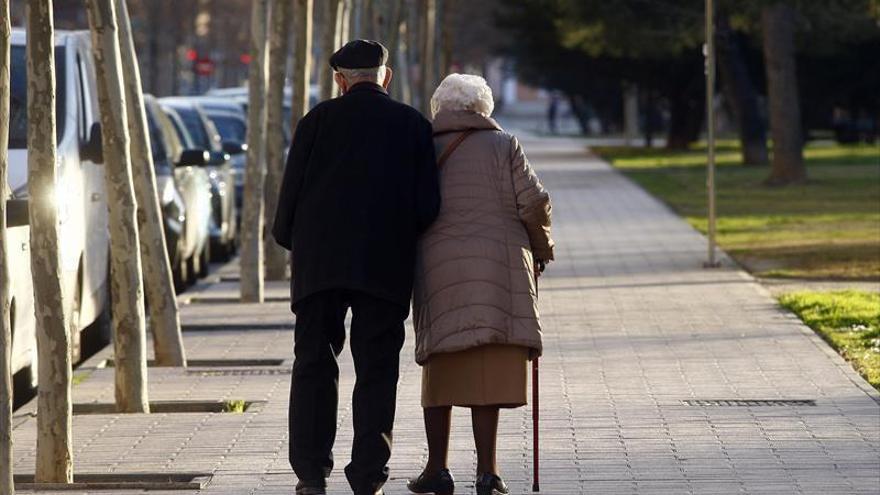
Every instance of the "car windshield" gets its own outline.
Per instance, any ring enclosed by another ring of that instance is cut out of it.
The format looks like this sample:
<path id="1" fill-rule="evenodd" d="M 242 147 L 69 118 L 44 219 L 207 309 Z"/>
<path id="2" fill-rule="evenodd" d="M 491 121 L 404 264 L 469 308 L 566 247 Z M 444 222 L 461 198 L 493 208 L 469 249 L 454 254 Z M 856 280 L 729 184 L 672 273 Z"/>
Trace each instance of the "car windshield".
<path id="1" fill-rule="evenodd" d="M 11 46 L 11 62 L 10 111 L 9 134 L 8 139 L 10 149 L 23 149 L 27 147 L 27 86 L 26 53 L 25 47 L 21 45 Z M 60 140 L 64 133 L 65 117 L 65 53 L 63 47 L 55 47 L 56 87 L 59 88 L 56 93 L 56 140 Z"/>
<path id="2" fill-rule="evenodd" d="M 209 117 L 213 122 L 224 141 L 245 142 L 246 136 L 246 128 L 244 124 L 241 120 L 234 117 L 215 115 L 209 115 Z"/>
<path id="3" fill-rule="evenodd" d="M 167 153 L 161 133 L 154 118 L 148 114 L 148 124 L 152 155 L 155 171 L 157 175 L 169 175 L 172 173 Z"/>
<path id="4" fill-rule="evenodd" d="M 207 133 L 204 127 L 204 123 L 199 114 L 194 108 L 176 108 L 176 109 L 193 140 L 195 145 L 199 148 L 211 151 L 214 150 Z"/>

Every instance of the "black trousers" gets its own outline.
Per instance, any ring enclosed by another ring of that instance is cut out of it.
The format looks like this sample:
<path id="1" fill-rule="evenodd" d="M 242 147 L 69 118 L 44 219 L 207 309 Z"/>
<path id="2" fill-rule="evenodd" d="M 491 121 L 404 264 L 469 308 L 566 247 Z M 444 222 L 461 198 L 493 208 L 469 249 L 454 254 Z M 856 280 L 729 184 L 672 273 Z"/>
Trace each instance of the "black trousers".
<path id="1" fill-rule="evenodd" d="M 351 348 L 356 374 L 356 381 L 352 399 L 354 430 L 351 463 L 344 469 L 354 492 L 372 493 L 388 479 L 387 462 L 391 455 L 392 431 L 395 414 L 400 351 L 404 340 L 404 322 L 410 309 L 361 292 L 346 290 L 328 290 L 309 296 L 296 304 L 295 352 L 290 399 L 289 424 L 291 438 L 289 457 L 291 466 L 300 480 L 308 482 L 321 482 L 329 476 L 334 464 L 332 450 L 336 436 L 339 370 L 337 360 L 346 338 L 344 321 L 349 307 L 352 311 L 351 334 Z"/>

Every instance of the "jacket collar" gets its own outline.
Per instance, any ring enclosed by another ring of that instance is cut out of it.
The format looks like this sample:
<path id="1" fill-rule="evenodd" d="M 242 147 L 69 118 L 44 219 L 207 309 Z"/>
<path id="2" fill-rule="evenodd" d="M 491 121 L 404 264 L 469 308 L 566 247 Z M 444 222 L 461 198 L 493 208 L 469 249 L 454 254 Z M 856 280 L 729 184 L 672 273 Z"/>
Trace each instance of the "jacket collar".
<path id="1" fill-rule="evenodd" d="M 368 82 L 360 82 L 351 87 L 346 94 L 356 93 L 361 92 L 374 92 L 383 94 L 387 96 L 388 94 L 387 90 L 379 84 Z"/>
<path id="2" fill-rule="evenodd" d="M 471 111 L 441 111 L 435 117 L 433 123 L 433 134 L 435 135 L 458 131 L 471 130 L 503 130 L 501 126 L 493 119 Z"/>

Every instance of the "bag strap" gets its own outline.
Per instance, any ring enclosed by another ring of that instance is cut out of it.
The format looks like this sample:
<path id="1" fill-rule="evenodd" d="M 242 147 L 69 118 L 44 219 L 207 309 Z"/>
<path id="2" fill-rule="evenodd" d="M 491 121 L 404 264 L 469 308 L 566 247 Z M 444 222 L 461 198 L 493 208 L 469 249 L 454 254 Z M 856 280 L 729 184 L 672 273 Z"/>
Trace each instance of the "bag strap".
<path id="1" fill-rule="evenodd" d="M 443 166 L 448 159 L 451 155 L 462 142 L 468 137 L 476 131 L 476 129 L 470 129 L 461 133 L 458 137 L 448 144 L 439 158 L 437 164 L 438 168 L 442 169 Z"/>

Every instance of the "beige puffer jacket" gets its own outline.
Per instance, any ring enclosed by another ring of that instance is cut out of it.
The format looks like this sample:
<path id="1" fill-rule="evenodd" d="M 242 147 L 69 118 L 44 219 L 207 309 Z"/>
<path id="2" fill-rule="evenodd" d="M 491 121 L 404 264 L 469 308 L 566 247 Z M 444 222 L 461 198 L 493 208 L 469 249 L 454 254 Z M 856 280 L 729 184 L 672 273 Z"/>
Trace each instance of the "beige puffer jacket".
<path id="1" fill-rule="evenodd" d="M 416 361 L 422 365 L 432 353 L 454 352 L 489 343 L 513 344 L 532 348 L 531 357 L 540 356 L 542 345 L 534 279 L 534 259 L 553 260 L 553 242 L 550 236 L 550 199 L 528 162 L 516 138 L 504 132 L 494 120 L 472 112 L 441 112 L 435 117 L 434 130 L 437 157 L 465 129 L 479 129 L 462 142 L 449 158 L 441 170 L 441 208 L 438 219 L 421 238 L 417 260 L 413 305 L 416 334 Z"/>

